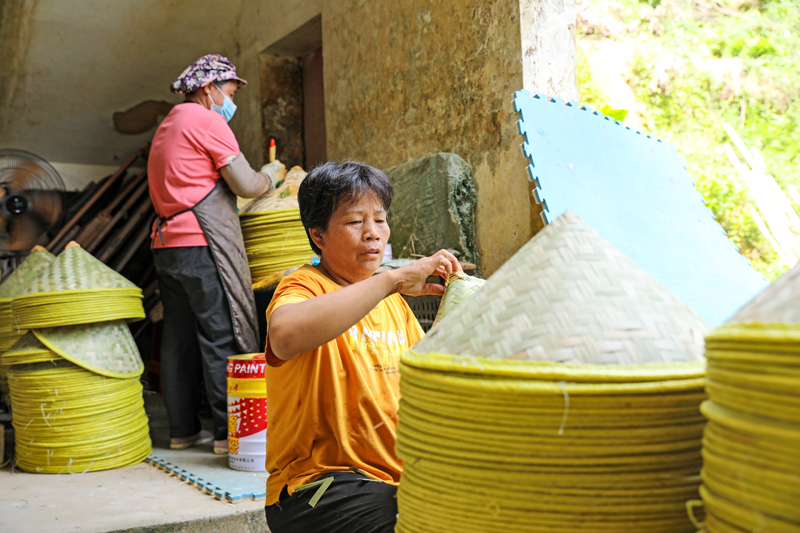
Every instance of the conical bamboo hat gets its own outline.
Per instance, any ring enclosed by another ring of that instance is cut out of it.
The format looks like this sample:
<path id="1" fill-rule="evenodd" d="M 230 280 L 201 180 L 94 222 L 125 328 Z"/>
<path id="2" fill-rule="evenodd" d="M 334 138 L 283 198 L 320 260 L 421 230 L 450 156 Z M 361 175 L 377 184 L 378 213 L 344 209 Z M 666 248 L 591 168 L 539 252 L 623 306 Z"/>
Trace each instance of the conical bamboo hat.
<path id="1" fill-rule="evenodd" d="M 5 353 L 0 354 L 0 364 L 5 365 L 26 364 L 42 362 L 47 362 L 62 358 L 56 354 L 39 341 L 32 331 L 28 331 Z"/>
<path id="2" fill-rule="evenodd" d="M 64 251 L 19 295 L 12 299 L 13 324 L 20 329 L 37 329 L 124 319 L 137 320 L 145 317 L 142 301 L 142 291 L 134 284 L 98 260 L 74 243 L 70 243 Z"/>
<path id="3" fill-rule="evenodd" d="M 704 334 L 709 330 L 706 322 L 571 212 L 567 211 L 533 238 L 493 275 L 468 301 L 441 321 L 413 350 L 419 354 L 432 352 L 493 359 L 599 364 L 631 364 L 698 361 L 702 359 Z"/>
<path id="4" fill-rule="evenodd" d="M 128 327 L 124 321 L 118 321 L 34 330 L 32 331 L 42 344 L 60 356 L 88 370 L 104 376 L 116 378 L 130 378 L 140 375 L 144 368 L 138 349 Z"/>
<path id="5" fill-rule="evenodd" d="M 140 289 L 134 284 L 112 269 L 104 264 L 79 246 L 74 245 L 66 248 L 50 265 L 34 279 L 21 295 L 25 295 L 72 290 L 112 289 Z"/>
<path id="6" fill-rule="evenodd" d="M 0 299 L 9 299 L 19 295 L 26 289 L 28 285 L 46 269 L 55 258 L 52 254 L 45 249 L 41 249 L 32 251 L 13 273 L 0 285 Z"/>
<path id="7" fill-rule="evenodd" d="M 745 305 L 726 321 L 725 326 L 737 324 L 788 325 L 800 325 L 800 263 L 789 271 L 781 276 Z"/>

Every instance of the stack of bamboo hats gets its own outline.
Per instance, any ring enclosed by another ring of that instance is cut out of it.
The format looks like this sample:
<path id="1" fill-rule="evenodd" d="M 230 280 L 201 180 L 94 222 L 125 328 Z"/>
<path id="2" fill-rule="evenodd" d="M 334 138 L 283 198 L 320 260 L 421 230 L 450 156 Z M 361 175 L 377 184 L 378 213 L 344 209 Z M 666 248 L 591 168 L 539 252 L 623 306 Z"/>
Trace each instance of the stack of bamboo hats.
<path id="1" fill-rule="evenodd" d="M 401 360 L 401 396 L 396 450 L 405 465 L 398 494 L 399 514 L 396 532 L 568 532 L 581 531 L 681 533 L 695 531 L 686 511 L 686 502 L 698 497 L 703 419 L 698 408 L 704 398 L 702 344 L 708 325 L 686 306 L 569 211 L 540 232 L 468 299 L 442 321 Z"/>
<path id="2" fill-rule="evenodd" d="M 5 368 L 1 358 L 3 353 L 25 334 L 25 330 L 19 330 L 13 323 L 11 306 L 13 298 L 20 293 L 56 258 L 42 247 L 37 246 L 25 259 L 19 266 L 0 286 L 0 397 L 6 398 L 8 392 Z"/>
<path id="3" fill-rule="evenodd" d="M 297 197 L 298 187 L 307 174 L 299 167 L 294 167 L 287 174 L 281 185 L 275 190 L 254 200 L 240 211 L 240 219 L 245 247 L 253 281 L 255 283 L 288 269 L 300 266 L 309 261 L 314 255 L 301 221 Z"/>
<path id="4" fill-rule="evenodd" d="M 152 450 L 139 378 L 143 371 L 142 361 L 126 321 L 143 316 L 140 291 L 138 299 L 128 290 L 132 284 L 76 246 L 72 244 L 48 266 L 31 284 L 32 288 L 52 287 L 55 298 L 22 307 L 24 317 L 17 316 L 17 299 L 48 293 L 29 290 L 11 302 L 15 322 L 32 329 L 2 355 L 2 363 L 7 365 L 18 465 L 25 471 L 48 473 L 74 473 L 120 467 L 141 462 Z M 74 314 L 69 314 L 70 304 L 74 305 Z M 57 311 L 48 316 L 49 307 Z M 54 327 L 41 327 L 43 323 Z"/>
<path id="5" fill-rule="evenodd" d="M 12 301 L 12 312 L 15 326 L 21 329 L 29 329 L 99 322 L 122 319 L 136 320 L 144 318 L 141 289 L 95 258 L 76 244 L 71 244 Z"/>
<path id="6" fill-rule="evenodd" d="M 704 465 L 702 495 L 706 514 L 705 529 L 708 533 L 733 533 L 757 531 L 800 532 L 800 386 L 800 267 L 796 267 L 776 281 L 706 338 L 706 355 L 708 362 L 707 400 L 701 407 L 708 420 L 703 443 Z"/>

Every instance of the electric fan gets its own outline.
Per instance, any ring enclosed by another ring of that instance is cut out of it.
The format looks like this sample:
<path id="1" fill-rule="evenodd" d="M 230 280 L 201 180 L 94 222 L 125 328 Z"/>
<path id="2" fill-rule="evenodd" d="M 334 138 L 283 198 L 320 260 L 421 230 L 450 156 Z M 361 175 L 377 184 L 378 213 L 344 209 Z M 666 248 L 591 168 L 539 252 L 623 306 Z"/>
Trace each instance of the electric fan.
<path id="1" fill-rule="evenodd" d="M 44 232 L 53 228 L 61 219 L 63 211 L 63 198 L 64 184 L 62 178 L 52 165 L 37 155 L 26 151 L 14 149 L 0 149 L 0 256 L 13 257 L 25 254 L 36 244 Z"/>

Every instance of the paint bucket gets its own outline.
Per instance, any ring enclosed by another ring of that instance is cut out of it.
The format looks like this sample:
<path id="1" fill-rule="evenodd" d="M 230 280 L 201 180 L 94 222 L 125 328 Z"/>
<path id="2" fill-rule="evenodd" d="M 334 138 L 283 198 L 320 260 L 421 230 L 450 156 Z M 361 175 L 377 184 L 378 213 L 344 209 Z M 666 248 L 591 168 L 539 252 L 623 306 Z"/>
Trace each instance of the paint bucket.
<path id="1" fill-rule="evenodd" d="M 228 356 L 227 369 L 227 404 L 228 420 L 229 468 L 246 471 L 265 471 L 267 424 L 267 406 L 265 372 L 266 361 L 263 354 Z"/>

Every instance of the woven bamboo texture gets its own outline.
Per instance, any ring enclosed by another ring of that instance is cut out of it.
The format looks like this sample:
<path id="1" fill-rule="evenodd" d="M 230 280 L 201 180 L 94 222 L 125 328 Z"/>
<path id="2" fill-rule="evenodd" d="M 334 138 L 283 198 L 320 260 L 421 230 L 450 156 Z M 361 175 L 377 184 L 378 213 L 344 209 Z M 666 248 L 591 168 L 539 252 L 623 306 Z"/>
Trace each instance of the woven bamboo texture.
<path id="1" fill-rule="evenodd" d="M 32 331 L 41 343 L 56 354 L 85 369 L 107 377 L 120 378 L 129 378 L 141 375 L 144 369 L 139 352 L 129 328 L 124 321 L 118 321 L 35 330 Z"/>
<path id="2" fill-rule="evenodd" d="M 32 251 L 12 274 L 8 276 L 0 286 L 0 356 L 9 349 L 25 334 L 25 330 L 20 330 L 14 326 L 11 307 L 12 299 L 22 293 L 27 286 L 56 258 L 47 251 L 43 249 Z M 0 359 L 0 397 L 5 398 L 8 394 L 8 388 L 5 370 Z"/>
<path id="3" fill-rule="evenodd" d="M 605 364 L 631 364 L 698 361 L 702 359 L 703 336 L 709 331 L 706 322 L 572 213 L 568 211 L 538 233 L 471 296 L 469 303 L 446 317 L 417 345 L 417 351 L 447 353 L 489 359 L 545 360 L 569 363 Z"/>
<path id="4" fill-rule="evenodd" d="M 446 316 L 470 298 L 485 282 L 485 280 L 467 275 L 459 271 L 455 271 L 450 274 L 446 280 L 446 289 L 438 309 L 436 317 L 433 324 L 434 326 Z"/>
<path id="5" fill-rule="evenodd" d="M 607 365 L 583 365 L 481 360 L 429 353 L 421 354 L 413 350 L 406 353 L 401 363 L 401 395 L 396 450 L 405 465 L 398 493 L 399 514 L 397 533 L 480 532 L 571 532 L 578 531 L 688 533 L 697 530 L 687 515 L 686 502 L 699 497 L 701 458 L 700 446 L 704 423 L 698 407 L 704 399 L 704 363 L 648 365 L 617 369 Z M 638 375 L 639 382 L 620 381 L 627 375 Z"/>
<path id="6" fill-rule="evenodd" d="M 707 390 L 709 398 L 702 406 L 702 412 L 709 420 L 703 440 L 704 459 L 702 496 L 707 517 L 704 528 L 707 533 L 734 533 L 764 531 L 800 533 L 800 367 L 800 276 L 800 269 L 796 267 L 777 280 L 738 312 L 724 325 L 714 330 L 706 339 L 708 370 Z"/>
<path id="7" fill-rule="evenodd" d="M 252 279 L 256 283 L 269 277 L 289 269 L 301 266 L 313 258 L 314 253 L 310 246 L 305 230 L 300 219 L 299 208 L 295 207 L 255 213 L 241 213 L 240 220 L 244 242 Z"/>
<path id="8" fill-rule="evenodd" d="M 18 466 L 25 471 L 43 473 L 80 473 L 128 466 L 143 461 L 152 451 L 147 417 L 144 410 L 141 384 L 137 378 L 123 379 L 108 378 L 86 370 L 64 360 L 52 362 L 10 366 L 9 373 Z"/>
<path id="9" fill-rule="evenodd" d="M 46 269 L 39 274 L 23 292 L 12 300 L 13 325 L 20 329 L 34 329 L 126 319 L 135 321 L 145 317 L 142 301 L 142 291 L 131 282 L 76 245 L 66 248 Z"/>

